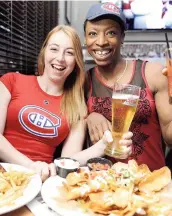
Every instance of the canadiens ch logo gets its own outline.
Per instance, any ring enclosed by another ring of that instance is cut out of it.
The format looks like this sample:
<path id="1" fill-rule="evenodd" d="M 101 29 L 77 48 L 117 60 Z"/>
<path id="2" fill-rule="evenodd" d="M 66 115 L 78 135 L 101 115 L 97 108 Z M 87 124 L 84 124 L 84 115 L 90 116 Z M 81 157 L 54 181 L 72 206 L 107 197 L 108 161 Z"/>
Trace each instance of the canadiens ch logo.
<path id="1" fill-rule="evenodd" d="M 114 4 L 110 2 L 106 2 L 101 6 L 102 8 L 103 9 L 107 11 L 115 13 L 119 15 L 120 13 L 120 8 L 118 7 Z"/>
<path id="2" fill-rule="evenodd" d="M 61 126 L 61 119 L 57 116 L 51 113 L 45 109 L 38 106 L 33 105 L 29 105 L 22 108 L 19 113 L 19 120 L 24 129 L 33 134 L 42 137 L 56 137 L 58 136 L 58 132 L 57 128 Z"/>

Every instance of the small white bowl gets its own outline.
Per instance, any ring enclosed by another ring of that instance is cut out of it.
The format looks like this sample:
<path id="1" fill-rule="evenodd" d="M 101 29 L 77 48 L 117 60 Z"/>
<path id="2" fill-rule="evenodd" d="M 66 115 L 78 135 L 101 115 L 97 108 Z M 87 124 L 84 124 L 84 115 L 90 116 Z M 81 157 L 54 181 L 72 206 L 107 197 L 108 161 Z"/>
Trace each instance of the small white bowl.
<path id="1" fill-rule="evenodd" d="M 56 159 L 55 158 L 54 163 L 55 164 L 57 171 L 57 173 L 60 177 L 65 178 L 66 178 L 66 177 L 69 173 L 74 172 L 78 170 L 80 166 L 80 164 L 77 160 L 67 157 L 61 157 Z"/>

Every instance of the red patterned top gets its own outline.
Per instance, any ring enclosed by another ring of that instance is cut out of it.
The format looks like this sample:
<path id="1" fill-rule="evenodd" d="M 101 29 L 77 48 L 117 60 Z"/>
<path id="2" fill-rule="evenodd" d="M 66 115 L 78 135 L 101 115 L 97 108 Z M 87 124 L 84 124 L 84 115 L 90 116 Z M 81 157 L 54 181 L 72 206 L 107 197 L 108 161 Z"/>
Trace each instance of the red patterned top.
<path id="1" fill-rule="evenodd" d="M 134 133 L 133 140 L 133 154 L 129 159 L 135 158 L 139 164 L 143 163 L 148 165 L 151 170 L 159 169 L 165 165 L 165 161 L 164 154 L 162 147 L 162 143 L 161 130 L 156 110 L 154 97 L 148 85 L 146 80 L 144 71 L 146 62 L 139 61 L 133 61 L 134 67 L 131 79 L 129 83 L 141 87 L 141 94 L 140 99 L 135 116 L 131 125 L 130 130 Z M 97 112 L 103 115 L 111 121 L 111 104 L 112 88 L 104 84 L 99 75 L 96 71 L 96 68 L 89 70 L 88 73 L 90 87 L 87 101 L 89 113 L 93 112 Z"/>

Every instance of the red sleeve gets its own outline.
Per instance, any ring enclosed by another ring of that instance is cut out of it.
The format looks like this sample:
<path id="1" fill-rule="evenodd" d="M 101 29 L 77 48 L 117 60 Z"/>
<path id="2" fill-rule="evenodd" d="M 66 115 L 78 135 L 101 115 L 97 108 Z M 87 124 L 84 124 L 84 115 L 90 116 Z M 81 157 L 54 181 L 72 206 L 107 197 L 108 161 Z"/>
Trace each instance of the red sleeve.
<path id="1" fill-rule="evenodd" d="M 1 77 L 0 76 L 0 81 L 4 84 L 9 91 L 11 93 L 16 80 L 16 77 L 17 73 L 13 72 L 9 72 L 5 74 Z"/>

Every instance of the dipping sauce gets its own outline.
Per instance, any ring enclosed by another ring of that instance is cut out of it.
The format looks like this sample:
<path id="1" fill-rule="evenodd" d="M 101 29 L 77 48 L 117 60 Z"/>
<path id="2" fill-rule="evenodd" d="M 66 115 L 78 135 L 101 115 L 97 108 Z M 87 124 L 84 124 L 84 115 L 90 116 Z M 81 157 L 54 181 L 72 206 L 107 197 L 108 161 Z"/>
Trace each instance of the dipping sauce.
<path id="1" fill-rule="evenodd" d="M 88 166 L 89 170 L 98 171 L 103 170 L 107 170 L 111 168 L 112 164 L 113 163 L 109 160 L 105 158 L 97 157 L 93 158 L 90 158 L 87 162 L 87 168 Z"/>
<path id="2" fill-rule="evenodd" d="M 88 163 L 88 165 L 91 169 L 95 171 L 98 170 L 108 170 L 110 167 L 110 165 L 106 163 L 103 164 L 98 162 L 99 163 Z"/>
<path id="3" fill-rule="evenodd" d="M 74 169 L 79 167 L 80 165 L 78 161 L 74 161 L 73 159 L 69 159 L 65 158 L 63 159 L 59 159 L 55 160 L 55 162 L 56 166 L 67 169 Z"/>

